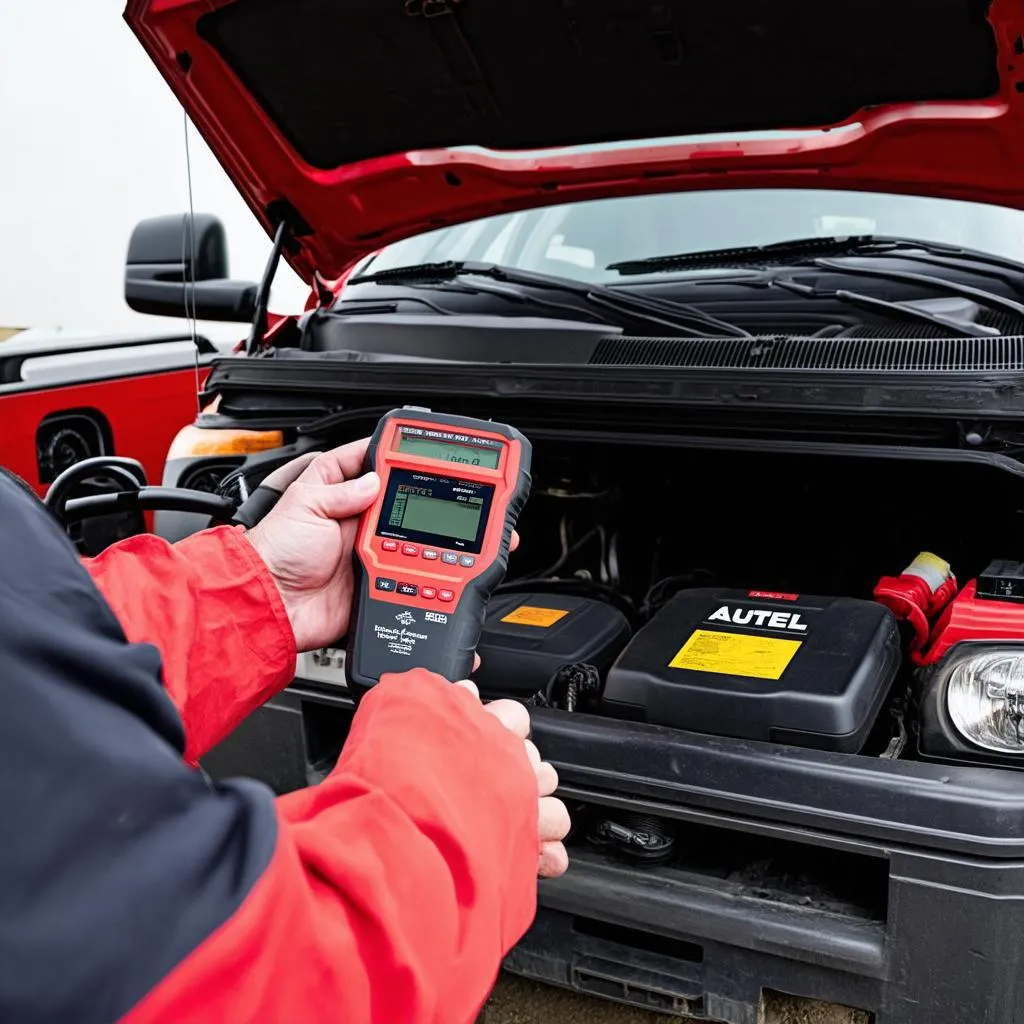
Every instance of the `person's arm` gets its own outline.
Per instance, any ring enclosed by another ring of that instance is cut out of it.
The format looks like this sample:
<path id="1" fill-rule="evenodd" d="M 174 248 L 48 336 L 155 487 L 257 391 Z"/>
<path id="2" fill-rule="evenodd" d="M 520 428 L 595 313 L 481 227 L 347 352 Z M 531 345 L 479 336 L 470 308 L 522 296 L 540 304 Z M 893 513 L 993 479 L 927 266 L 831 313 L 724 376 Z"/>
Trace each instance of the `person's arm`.
<path id="1" fill-rule="evenodd" d="M 0 479 L 0 674 L 6 694 L 0 721 L 0 816 L 7 837 L 0 854 L 0 1019 L 37 1024 L 73 1020 L 78 1024 L 230 1021 L 234 1024 L 336 1024 L 469 1024 L 496 976 L 500 958 L 528 926 L 534 907 L 538 851 L 538 784 L 522 742 L 466 691 L 419 672 L 386 680 L 362 702 L 338 768 L 320 786 L 276 800 L 265 786 L 247 781 L 210 784 L 181 760 L 185 734 L 160 678 L 160 659 L 154 646 L 130 643 L 67 540 L 41 507 Z M 134 553 L 141 567 L 150 562 L 145 544 Z"/>
<path id="2" fill-rule="evenodd" d="M 173 545 L 154 535 L 135 536 L 112 546 L 95 558 L 82 561 L 115 614 L 129 642 L 154 645 L 160 653 L 164 686 L 181 715 L 186 734 L 185 760 L 193 763 L 226 736 L 247 716 L 290 682 L 294 675 L 296 656 L 294 635 L 277 589 L 264 564 L 239 527 L 220 527 L 191 536 Z"/>
<path id="3" fill-rule="evenodd" d="M 303 1020 L 304 1024 L 471 1024 L 495 981 L 501 959 L 525 931 L 534 916 L 538 851 L 535 789 L 520 743 L 466 692 L 424 672 L 383 681 L 363 702 L 341 761 L 324 784 L 277 800 L 278 838 L 272 860 L 237 911 L 165 979 L 126 1019 L 132 1024 L 226 1020 L 241 1023 Z"/>

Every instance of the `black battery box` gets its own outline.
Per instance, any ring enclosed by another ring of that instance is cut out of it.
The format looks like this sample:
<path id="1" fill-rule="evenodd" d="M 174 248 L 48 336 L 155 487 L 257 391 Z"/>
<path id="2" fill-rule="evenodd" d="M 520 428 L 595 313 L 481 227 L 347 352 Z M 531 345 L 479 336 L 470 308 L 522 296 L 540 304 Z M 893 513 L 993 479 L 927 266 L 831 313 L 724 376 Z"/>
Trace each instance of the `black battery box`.
<path id="1" fill-rule="evenodd" d="M 603 675 L 632 635 L 628 621 L 618 609 L 602 601 L 583 597 L 541 593 L 499 593 L 491 599 L 478 647 L 482 665 L 473 678 L 484 697 L 529 697 L 544 689 L 555 673 L 566 664 L 585 663 L 594 665 Z"/>
<path id="2" fill-rule="evenodd" d="M 718 736 L 753 739 L 842 752 L 862 750 L 899 669 L 902 655 L 896 619 L 889 610 L 874 601 L 738 590 L 704 588 L 682 591 L 665 604 L 625 648 L 608 673 L 602 699 L 602 713 Z"/>

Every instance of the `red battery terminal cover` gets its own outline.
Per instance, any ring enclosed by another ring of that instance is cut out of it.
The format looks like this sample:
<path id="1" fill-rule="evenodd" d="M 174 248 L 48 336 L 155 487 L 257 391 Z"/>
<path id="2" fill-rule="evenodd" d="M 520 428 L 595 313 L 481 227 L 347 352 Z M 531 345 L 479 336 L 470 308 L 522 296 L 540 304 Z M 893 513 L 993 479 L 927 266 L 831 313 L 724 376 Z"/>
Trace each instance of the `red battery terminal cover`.
<path id="1" fill-rule="evenodd" d="M 953 647 L 961 642 L 980 641 L 1024 641 L 1024 565 L 996 560 L 976 579 L 968 582 L 943 613 L 932 634 L 932 642 L 922 663 L 930 665 L 936 663 Z"/>
<path id="2" fill-rule="evenodd" d="M 943 610 L 956 596 L 958 585 L 949 563 L 930 552 L 922 552 L 897 576 L 883 577 L 874 588 L 874 598 L 893 612 L 899 620 L 908 622 L 914 633 L 910 651 L 912 659 L 919 664 L 933 661 L 934 647 L 925 658 L 923 652 L 931 634 L 931 620 Z"/>

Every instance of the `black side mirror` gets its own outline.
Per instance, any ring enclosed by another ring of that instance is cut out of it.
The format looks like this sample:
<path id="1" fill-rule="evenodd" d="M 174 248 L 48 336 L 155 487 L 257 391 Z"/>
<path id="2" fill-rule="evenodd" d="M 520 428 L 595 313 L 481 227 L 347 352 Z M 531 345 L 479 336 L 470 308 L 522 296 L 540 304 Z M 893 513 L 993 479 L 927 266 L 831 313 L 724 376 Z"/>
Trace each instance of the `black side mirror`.
<path id="1" fill-rule="evenodd" d="M 256 312 L 258 283 L 229 280 L 226 236 L 222 221 L 210 214 L 178 214 L 142 220 L 134 229 L 129 243 L 125 276 L 125 299 L 130 308 L 141 313 L 180 317 L 188 315 L 200 320 L 239 322 L 251 322 Z"/>

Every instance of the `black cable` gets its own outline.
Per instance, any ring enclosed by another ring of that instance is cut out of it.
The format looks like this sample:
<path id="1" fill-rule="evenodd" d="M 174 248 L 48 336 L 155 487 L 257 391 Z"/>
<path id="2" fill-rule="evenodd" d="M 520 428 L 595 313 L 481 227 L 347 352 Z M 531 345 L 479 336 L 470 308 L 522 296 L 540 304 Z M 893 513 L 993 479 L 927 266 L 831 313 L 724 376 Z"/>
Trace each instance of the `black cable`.
<path id="1" fill-rule="evenodd" d="M 99 476 L 107 476 L 118 480 L 128 493 L 135 493 L 146 484 L 145 471 L 141 463 L 134 459 L 112 456 L 96 456 L 79 462 L 61 472 L 49 487 L 44 499 L 45 505 L 62 524 L 66 523 L 66 509 L 71 494 L 85 482 Z"/>
<path id="2" fill-rule="evenodd" d="M 640 612 L 643 617 L 649 617 L 677 591 L 694 586 L 702 576 L 706 582 L 712 582 L 715 578 L 713 573 L 704 569 L 695 569 L 685 573 L 662 578 L 650 587 L 641 603 Z M 665 593 L 674 587 L 670 593 Z"/>
<path id="3" fill-rule="evenodd" d="M 64 507 L 63 521 L 67 524 L 91 518 L 127 511 L 168 510 L 195 513 L 209 516 L 220 522 L 229 523 L 236 510 L 234 503 L 211 494 L 179 488 L 145 487 L 138 490 L 92 495 L 67 501 Z"/>
<path id="4" fill-rule="evenodd" d="M 574 663 L 561 666 L 553 675 L 543 691 L 543 706 L 558 708 L 573 713 L 581 702 L 585 703 L 599 693 L 601 688 L 601 675 L 596 667 L 587 663 Z"/>

